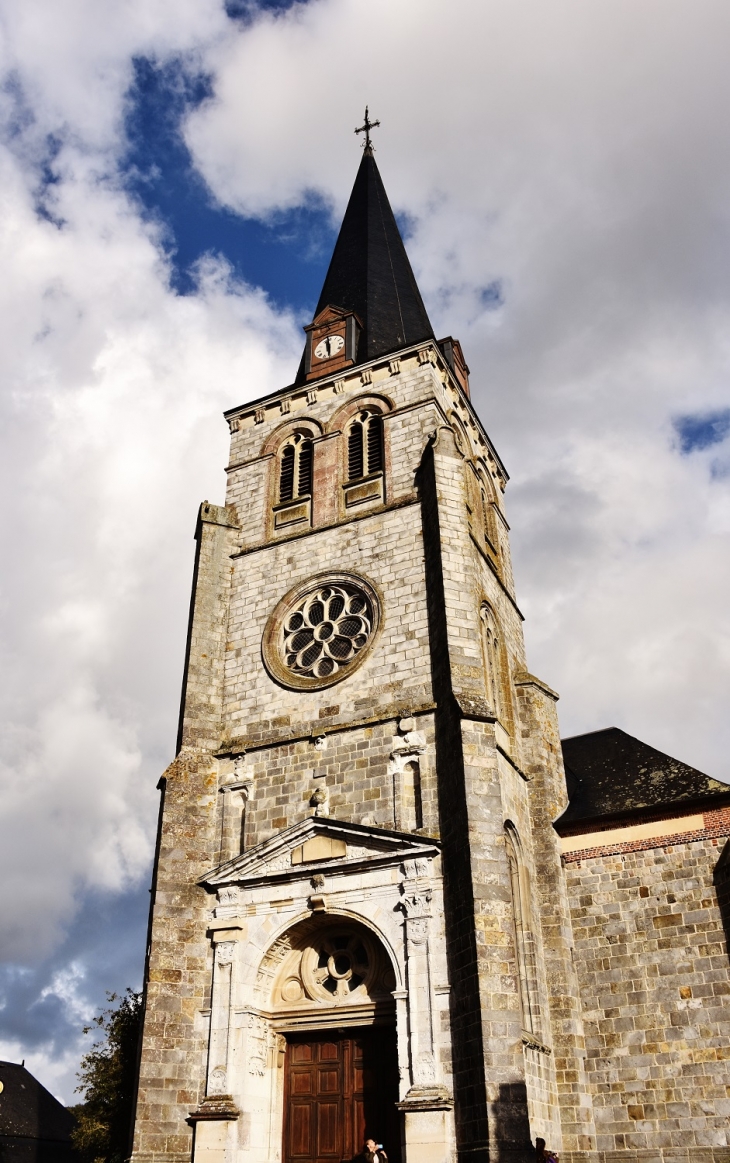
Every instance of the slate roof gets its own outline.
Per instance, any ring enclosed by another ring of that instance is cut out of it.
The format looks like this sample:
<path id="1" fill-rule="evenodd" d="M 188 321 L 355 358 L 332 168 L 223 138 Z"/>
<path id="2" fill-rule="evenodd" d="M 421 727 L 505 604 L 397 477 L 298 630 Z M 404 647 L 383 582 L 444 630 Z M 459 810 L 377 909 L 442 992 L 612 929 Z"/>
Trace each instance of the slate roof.
<path id="1" fill-rule="evenodd" d="M 688 807 L 712 801 L 720 807 L 720 796 L 730 803 L 730 787 L 675 759 L 617 728 L 613 727 L 562 740 L 569 804 L 555 827 L 603 818 L 654 814 L 661 809 L 675 806 Z"/>
<path id="2" fill-rule="evenodd" d="M 0 1060 L 0 1081 L 4 1085 L 0 1094 L 0 1158 L 12 1160 L 26 1157 L 27 1152 L 22 1150 L 22 1140 L 33 1140 L 55 1145 L 56 1154 L 47 1156 L 58 1160 L 66 1159 L 70 1141 L 70 1134 L 75 1122 L 73 1115 L 22 1065 Z M 22 1153 L 17 1154 L 15 1147 Z"/>
<path id="3" fill-rule="evenodd" d="M 335 306 L 356 314 L 363 326 L 356 363 L 365 362 L 435 336 L 422 299 L 375 160 L 370 150 L 365 150 L 358 171 L 314 316 L 328 306 Z M 296 380 L 301 381 L 304 375 L 303 360 Z"/>

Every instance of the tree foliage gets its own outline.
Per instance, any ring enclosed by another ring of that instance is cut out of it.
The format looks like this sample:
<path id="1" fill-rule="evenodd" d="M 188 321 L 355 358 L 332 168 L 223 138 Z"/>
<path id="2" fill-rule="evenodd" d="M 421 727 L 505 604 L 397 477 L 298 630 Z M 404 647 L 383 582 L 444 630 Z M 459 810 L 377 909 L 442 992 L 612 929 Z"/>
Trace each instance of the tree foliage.
<path id="1" fill-rule="evenodd" d="M 122 998 L 112 992 L 107 995 L 110 1006 L 95 1018 L 92 1026 L 85 1027 L 84 1034 L 97 1027 L 105 1037 L 95 1043 L 81 1061 L 77 1091 L 83 1094 L 84 1101 L 71 1108 L 78 1122 L 71 1138 L 81 1163 L 123 1163 L 129 1154 L 129 1135 L 133 1111 L 138 1045 L 142 1016 L 142 995 L 128 988 Z"/>

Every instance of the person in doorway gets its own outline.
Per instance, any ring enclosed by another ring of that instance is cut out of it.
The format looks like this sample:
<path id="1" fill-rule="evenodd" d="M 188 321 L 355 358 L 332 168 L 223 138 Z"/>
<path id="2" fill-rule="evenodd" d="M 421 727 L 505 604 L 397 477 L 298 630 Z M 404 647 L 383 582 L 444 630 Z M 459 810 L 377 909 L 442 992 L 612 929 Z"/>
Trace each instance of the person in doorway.
<path id="1" fill-rule="evenodd" d="M 362 1157 L 365 1163 L 388 1163 L 388 1157 L 381 1144 L 377 1143 L 373 1138 L 366 1138 Z"/>
<path id="2" fill-rule="evenodd" d="M 545 1139 L 537 1137 L 535 1141 L 535 1155 L 536 1163 L 559 1163 L 559 1156 L 554 1152 L 546 1149 Z"/>

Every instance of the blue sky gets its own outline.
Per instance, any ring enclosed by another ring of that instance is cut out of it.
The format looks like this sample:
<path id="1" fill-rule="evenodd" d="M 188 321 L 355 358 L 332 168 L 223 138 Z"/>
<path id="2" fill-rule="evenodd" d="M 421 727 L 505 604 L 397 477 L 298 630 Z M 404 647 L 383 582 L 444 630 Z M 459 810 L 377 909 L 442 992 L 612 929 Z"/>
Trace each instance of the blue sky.
<path id="1" fill-rule="evenodd" d="M 684 415 L 676 418 L 675 425 L 680 441 L 681 453 L 688 454 L 695 451 L 701 451 L 723 442 L 730 431 L 730 408 L 712 412 Z"/>
<path id="2" fill-rule="evenodd" d="M 237 277 L 264 289 L 276 305 L 306 313 L 312 310 L 323 281 L 336 234 L 331 205 L 325 205 L 321 195 L 313 190 L 305 203 L 287 211 L 271 212 L 266 221 L 237 214 L 219 203 L 194 166 L 181 131 L 181 120 L 212 94 L 211 77 L 189 72 L 180 59 L 162 64 L 154 60 L 140 57 L 134 61 L 134 80 L 126 96 L 125 132 L 129 145 L 120 167 L 127 188 L 138 198 L 146 214 L 162 226 L 165 249 L 172 263 L 172 284 L 178 293 L 189 293 L 196 288 L 195 264 L 204 253 L 224 256 Z"/>

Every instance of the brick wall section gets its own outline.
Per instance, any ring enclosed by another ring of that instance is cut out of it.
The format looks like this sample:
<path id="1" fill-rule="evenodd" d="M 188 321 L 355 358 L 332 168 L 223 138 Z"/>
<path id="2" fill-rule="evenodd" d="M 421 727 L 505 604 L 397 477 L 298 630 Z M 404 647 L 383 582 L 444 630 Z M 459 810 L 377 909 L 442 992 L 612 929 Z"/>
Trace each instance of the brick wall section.
<path id="1" fill-rule="evenodd" d="M 609 1160 L 619 1151 L 623 1159 L 729 1159 L 728 1120 L 730 1113 L 730 1022 L 727 939 L 713 879 L 722 845 L 718 838 L 678 843 L 674 837 L 670 846 L 596 857 L 581 863 L 567 863 L 565 871 L 571 904 L 576 960 L 586 1029 L 588 1077 L 593 1094 L 599 1152 Z"/>
<path id="2" fill-rule="evenodd" d="M 579 862 L 597 856 L 644 851 L 652 849 L 695 840 L 712 839 L 730 835 L 730 806 L 703 812 L 704 828 L 678 833 L 668 832 L 665 836 L 661 836 L 614 843 L 610 843 L 610 830 L 602 834 L 606 841 L 605 844 L 588 847 L 564 854 L 562 858 L 565 864 Z M 636 816 L 615 822 L 615 828 L 627 826 L 637 822 Z M 674 815 L 665 818 L 670 819 L 681 818 Z"/>

